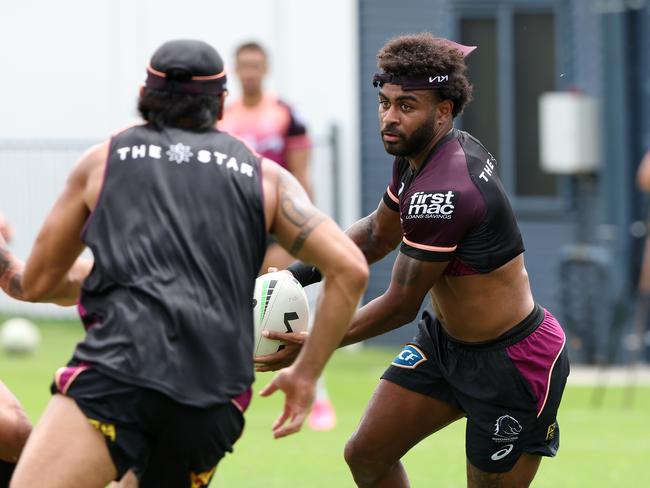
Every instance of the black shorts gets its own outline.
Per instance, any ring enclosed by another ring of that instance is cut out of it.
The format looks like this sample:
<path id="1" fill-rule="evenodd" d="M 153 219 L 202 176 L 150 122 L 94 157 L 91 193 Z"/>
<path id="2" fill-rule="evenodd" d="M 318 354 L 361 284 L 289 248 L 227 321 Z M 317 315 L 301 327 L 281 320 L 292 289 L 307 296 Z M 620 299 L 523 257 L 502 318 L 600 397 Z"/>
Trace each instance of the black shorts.
<path id="1" fill-rule="evenodd" d="M 250 401 L 250 389 L 243 395 L 228 403 L 205 408 L 184 405 L 157 391 L 124 383 L 116 380 L 87 365 L 73 363 L 58 370 L 51 388 L 52 393 L 61 393 L 73 398 L 90 423 L 104 435 L 110 454 L 118 473 L 116 479 L 120 479 L 131 468 L 138 478 L 140 488 L 179 488 L 186 487 L 196 488 L 208 486 L 219 462 L 227 452 L 232 452 L 233 445 L 240 436 L 244 426 L 243 412 Z"/>
<path id="2" fill-rule="evenodd" d="M 556 416 L 569 371 L 569 362 L 565 346 L 566 338 L 561 326 L 550 313 L 537 306 L 526 319 L 496 340 L 484 343 L 465 343 L 454 340 L 447 335 L 439 322 L 425 312 L 419 324 L 419 331 L 413 342 L 405 346 L 382 377 L 405 388 L 453 404 L 467 415 L 466 438 L 466 454 L 472 464 L 484 472 L 509 472 L 523 452 L 554 457 L 559 447 L 560 431 Z"/>
<path id="3" fill-rule="evenodd" d="M 9 488 L 9 483 L 15 469 L 16 465 L 15 463 L 11 463 L 1 460 L 0 461 L 0 488 Z"/>

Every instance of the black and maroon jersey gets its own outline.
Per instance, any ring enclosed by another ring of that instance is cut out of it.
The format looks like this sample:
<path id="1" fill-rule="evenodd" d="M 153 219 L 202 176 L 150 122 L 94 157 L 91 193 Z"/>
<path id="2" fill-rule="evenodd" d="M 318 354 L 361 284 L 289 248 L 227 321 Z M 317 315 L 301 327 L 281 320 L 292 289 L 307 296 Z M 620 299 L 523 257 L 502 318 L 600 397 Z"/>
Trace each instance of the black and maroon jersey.
<path id="1" fill-rule="evenodd" d="M 452 275 L 487 273 L 503 265 L 524 251 L 523 241 L 512 209 L 496 172 L 496 161 L 480 142 L 468 133 L 453 128 L 433 149 L 419 170 L 413 171 L 405 158 L 397 157 L 394 162 L 392 180 L 384 196 L 384 201 L 389 208 L 399 212 L 404 237 L 399 251 L 415 259 L 429 261 L 450 261 L 445 273 Z"/>

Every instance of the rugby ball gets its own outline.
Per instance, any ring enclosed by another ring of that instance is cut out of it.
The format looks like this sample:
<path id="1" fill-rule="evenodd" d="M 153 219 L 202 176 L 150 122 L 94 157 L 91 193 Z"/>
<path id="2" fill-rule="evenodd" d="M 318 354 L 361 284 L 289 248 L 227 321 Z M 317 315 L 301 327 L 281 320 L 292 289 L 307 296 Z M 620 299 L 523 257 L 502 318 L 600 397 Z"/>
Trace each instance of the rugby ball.
<path id="1" fill-rule="evenodd" d="M 38 327 L 28 319 L 17 317 L 8 320 L 0 326 L 0 345 L 5 352 L 11 354 L 31 354 L 35 352 L 40 342 L 40 333 Z"/>
<path id="2" fill-rule="evenodd" d="M 281 341 L 272 340 L 262 336 L 262 331 L 295 332 L 306 331 L 308 327 L 309 313 L 309 305 L 304 289 L 300 284 L 289 272 L 281 271 L 264 274 L 258 277 L 256 281 L 253 302 L 254 324 L 255 328 L 254 356 L 260 356 L 274 353 L 285 347 Z"/>

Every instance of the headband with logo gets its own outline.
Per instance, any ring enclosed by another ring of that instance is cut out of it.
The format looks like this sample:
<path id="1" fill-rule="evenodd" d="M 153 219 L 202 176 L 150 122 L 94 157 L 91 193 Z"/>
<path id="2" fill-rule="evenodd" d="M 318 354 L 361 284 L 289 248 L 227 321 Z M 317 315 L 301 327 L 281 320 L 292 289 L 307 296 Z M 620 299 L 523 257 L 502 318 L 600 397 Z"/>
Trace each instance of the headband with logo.
<path id="1" fill-rule="evenodd" d="M 420 76 L 416 77 L 396 76 L 391 73 L 376 73 L 373 77 L 373 87 L 381 87 L 385 83 L 401 85 L 403 91 L 415 90 L 420 90 L 435 89 L 448 83 L 449 79 L 449 74 L 436 74 Z M 444 38 L 437 38 L 437 40 L 447 46 L 459 50 L 464 58 L 477 48 L 477 46 L 466 46 Z"/>

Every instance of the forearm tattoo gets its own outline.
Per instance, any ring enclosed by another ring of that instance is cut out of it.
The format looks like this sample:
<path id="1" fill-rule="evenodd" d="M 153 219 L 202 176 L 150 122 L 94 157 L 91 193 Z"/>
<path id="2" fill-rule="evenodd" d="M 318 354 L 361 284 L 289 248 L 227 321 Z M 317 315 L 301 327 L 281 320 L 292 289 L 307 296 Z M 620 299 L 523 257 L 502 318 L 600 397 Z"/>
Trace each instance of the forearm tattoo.
<path id="1" fill-rule="evenodd" d="M 355 233 L 358 240 L 357 244 L 365 256 L 370 256 L 373 250 L 375 241 L 374 232 L 374 227 L 372 218 L 370 215 L 359 222 L 358 227 Z"/>
<path id="2" fill-rule="evenodd" d="M 293 181 L 289 181 L 286 175 L 281 174 L 280 181 L 280 207 L 282 214 L 286 217 L 288 221 L 299 229 L 299 233 L 293 242 L 289 250 L 290 254 L 294 255 L 301 250 L 307 238 L 318 225 L 323 222 L 325 218 L 313 207 L 305 201 L 305 196 L 291 189 Z"/>
<path id="3" fill-rule="evenodd" d="M 9 251 L 0 243 L 0 256 L 0 286 L 6 293 L 15 298 L 20 299 L 23 297 L 24 293 L 22 286 L 22 273 L 19 272 Z"/>

